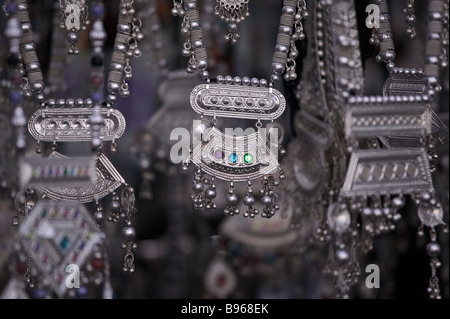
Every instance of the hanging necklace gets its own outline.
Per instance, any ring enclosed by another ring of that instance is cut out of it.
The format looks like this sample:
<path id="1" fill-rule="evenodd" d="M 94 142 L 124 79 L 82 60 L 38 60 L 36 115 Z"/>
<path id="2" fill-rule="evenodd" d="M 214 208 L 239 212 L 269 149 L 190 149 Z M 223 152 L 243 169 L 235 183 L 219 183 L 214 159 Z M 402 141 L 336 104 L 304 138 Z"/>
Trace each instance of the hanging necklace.
<path id="1" fill-rule="evenodd" d="M 211 83 L 207 69 L 207 52 L 204 43 L 198 8 L 196 0 L 186 0 L 180 2 L 174 1 L 173 14 L 183 17 L 181 32 L 186 38 L 182 55 L 189 57 L 187 72 L 199 70 L 206 83 L 196 86 L 191 93 L 190 102 L 195 112 L 201 115 L 201 120 L 193 125 L 190 157 L 182 159 L 184 167 L 191 159 L 197 167 L 193 184 L 194 193 L 192 197 L 195 208 L 202 208 L 209 212 L 217 207 L 212 201 L 216 196 L 215 178 L 230 182 L 224 214 L 228 216 L 239 214 L 238 199 L 235 190 L 234 182 L 247 182 L 247 194 L 242 201 L 248 207 L 243 217 L 255 217 L 260 210 L 254 207 L 253 181 L 262 177 L 261 200 L 264 206 L 261 217 L 271 218 L 280 207 L 276 204 L 277 196 L 273 189 L 280 184 L 272 175 L 278 168 L 280 180 L 285 178 L 284 174 L 278 163 L 278 132 L 273 121 L 283 113 L 286 103 L 283 95 L 273 87 L 273 83 L 277 82 L 284 73 L 284 80 L 292 80 L 296 78 L 295 69 L 295 59 L 299 55 L 294 42 L 304 38 L 302 19 L 307 16 L 305 1 L 284 0 L 272 66 L 273 73 L 269 80 L 244 77 L 216 76 L 215 83 Z M 257 132 L 245 135 L 222 133 L 217 127 L 219 117 L 256 120 Z M 263 129 L 261 123 L 265 120 L 273 122 Z M 213 120 L 206 120 L 204 116 L 211 116 Z M 205 177 L 204 173 L 210 174 L 212 178 Z"/>
<path id="2" fill-rule="evenodd" d="M 436 197 L 431 175 L 434 146 L 446 130 L 445 126 L 438 128 L 442 132 L 432 134 L 432 118 L 431 103 L 436 92 L 440 91 L 439 80 L 439 65 L 446 67 L 442 63 L 447 34 L 444 27 L 446 12 L 446 1 L 439 0 L 429 1 L 425 54 L 425 65 L 423 70 L 397 68 L 394 63 L 395 59 L 394 45 L 389 21 L 388 4 L 386 0 L 377 1 L 380 9 L 380 26 L 377 37 L 375 31 L 370 42 L 380 44 L 380 53 L 377 57 L 378 62 L 384 61 L 391 77 L 385 84 L 383 96 L 359 96 L 350 98 L 346 116 L 346 137 L 353 150 L 344 184 L 340 193 L 341 198 L 346 199 L 351 210 L 360 211 L 365 225 L 363 229 L 370 237 L 393 229 L 386 217 L 395 221 L 401 217 L 397 211 L 405 205 L 404 195 L 410 195 L 418 207 L 418 215 L 422 224 L 419 228 L 419 234 L 423 234 L 423 225 L 430 227 L 430 242 L 425 250 L 431 259 L 430 264 L 432 273 L 428 290 L 430 298 L 440 298 L 439 284 L 436 272 L 441 264 L 437 258 L 440 252 L 435 226 L 445 225 L 443 221 L 443 209 Z M 372 144 L 372 149 L 359 149 L 358 140 L 378 137 L 388 147 L 380 149 L 376 144 Z"/>
<path id="3" fill-rule="evenodd" d="M 26 0 L 17 0 L 17 16 L 23 33 L 20 46 L 21 56 L 26 73 L 24 91 L 31 93 L 43 108 L 33 114 L 28 121 L 29 133 L 38 140 L 36 151 L 39 155 L 42 151 L 42 142 L 53 142 L 52 153 L 47 160 L 37 159 L 25 159 L 25 164 L 32 167 L 32 176 L 26 179 L 25 173 L 22 179 L 32 187 L 28 195 L 33 197 L 35 201 L 40 197 L 46 197 L 55 201 L 41 200 L 35 205 L 37 213 L 31 212 L 32 220 L 27 218 L 19 231 L 25 247 L 34 257 L 26 264 L 29 270 L 33 259 L 41 272 L 48 277 L 57 295 L 62 295 L 66 291 L 58 276 L 59 264 L 55 264 L 52 273 L 45 264 L 46 251 L 36 254 L 27 238 L 29 234 L 35 232 L 40 223 L 53 224 L 55 216 L 63 215 L 67 223 L 76 223 L 82 221 L 79 226 L 70 227 L 65 230 L 69 231 L 60 243 L 66 257 L 76 260 L 77 256 L 85 256 L 78 262 L 87 263 L 86 257 L 96 251 L 94 247 L 102 243 L 101 235 L 88 238 L 99 239 L 87 245 L 83 244 L 78 253 L 75 249 L 74 234 L 89 228 L 91 233 L 102 233 L 91 226 L 97 223 L 100 227 L 104 219 L 103 210 L 99 200 L 112 192 L 111 213 L 107 220 L 117 222 L 123 218 L 126 224 L 122 231 L 125 241 L 122 245 L 126 252 L 123 271 L 134 272 L 133 251 L 137 248 L 133 240 L 135 231 L 131 224 L 131 215 L 135 212 L 133 188 L 128 185 L 101 151 L 103 142 L 111 141 L 111 152 L 116 150 L 115 140 L 121 136 L 125 129 L 125 120 L 119 111 L 111 108 L 118 94 L 124 97 L 129 95 L 127 80 L 131 78 L 130 57 L 141 55 L 136 43 L 142 38 L 139 30 L 141 21 L 136 18 L 132 0 L 121 0 L 114 49 L 109 70 L 107 87 L 109 94 L 105 102 L 103 96 L 103 65 L 104 57 L 102 49 L 106 36 L 101 20 L 103 13 L 103 4 L 97 1 L 91 8 L 91 15 L 95 20 L 90 35 L 93 51 L 91 59 L 91 98 L 45 99 L 44 80 L 35 49 Z M 97 152 L 94 169 L 89 169 L 86 156 L 83 161 L 80 157 L 68 158 L 56 151 L 57 142 L 84 142 L 91 141 L 93 150 Z M 109 268 L 103 260 L 104 255 L 100 256 L 95 252 L 91 262 L 98 266 L 100 263 L 97 259 L 101 258 L 102 271 L 109 274 Z M 93 221 L 82 203 L 96 202 L 96 210 Z M 77 2 L 60 8 L 62 12 L 68 12 L 67 7 L 72 6 L 71 14 L 82 14 L 74 8 L 82 2 Z M 89 175 L 93 176 L 93 183 L 76 184 L 69 182 L 83 179 Z M 122 185 L 122 202 L 114 191 Z M 108 280 L 105 284 L 105 294 L 110 296 L 110 288 Z M 72 41 L 71 53 L 76 53 L 75 41 Z M 76 38 L 71 34 L 78 28 L 74 29 L 70 29 L 69 40 Z M 44 213 L 50 210 L 55 212 L 52 214 Z M 36 238 L 39 244 L 43 238 Z M 18 200 L 19 207 L 23 204 Z M 84 237 L 77 237 L 80 241 Z"/>

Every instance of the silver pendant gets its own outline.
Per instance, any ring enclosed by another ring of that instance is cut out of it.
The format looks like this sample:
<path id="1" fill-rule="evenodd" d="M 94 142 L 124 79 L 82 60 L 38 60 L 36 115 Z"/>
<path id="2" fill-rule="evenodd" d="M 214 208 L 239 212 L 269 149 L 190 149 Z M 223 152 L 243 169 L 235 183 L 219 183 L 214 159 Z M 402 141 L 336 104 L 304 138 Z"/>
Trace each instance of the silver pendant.
<path id="1" fill-rule="evenodd" d="M 396 135 L 403 136 L 412 136 L 423 137 L 431 133 L 431 106 L 427 96 L 403 96 L 389 97 L 373 96 L 371 97 L 361 97 L 351 98 L 346 112 L 345 127 L 346 138 L 352 137 L 359 138 Z"/>
<path id="2" fill-rule="evenodd" d="M 209 116 L 225 117 L 260 120 L 272 120 L 278 118 L 284 111 L 286 104 L 284 96 L 277 90 L 270 87 L 264 87 L 237 85 L 218 84 L 200 84 L 193 89 L 190 99 L 191 105 L 195 112 L 199 114 Z"/>
<path id="3" fill-rule="evenodd" d="M 21 161 L 19 165 L 19 178 L 21 187 L 30 186 L 41 188 L 50 187 L 56 183 L 60 184 L 61 183 L 69 185 L 72 187 L 85 187 L 92 184 L 95 180 L 95 158 L 91 156 L 87 156 L 71 158 L 60 156 L 55 156 L 48 159 L 39 157 L 29 157 Z"/>
<path id="4" fill-rule="evenodd" d="M 347 174 L 340 194 L 346 197 L 397 194 L 419 194 L 422 192 L 432 192 L 433 186 L 427 152 L 421 148 L 409 149 L 407 148 L 397 149 L 358 150 L 353 152 L 350 161 Z"/>
<path id="5" fill-rule="evenodd" d="M 18 240 L 32 258 L 34 264 L 56 293 L 61 296 L 67 291 L 66 280 L 66 267 L 70 264 L 75 264 L 81 268 L 94 251 L 94 247 L 101 242 L 104 235 L 98 228 L 85 207 L 79 203 L 57 202 L 46 200 L 41 200 L 35 206 L 29 215 L 22 224 L 18 232 Z"/>
<path id="6" fill-rule="evenodd" d="M 87 185 L 76 186 L 72 183 L 65 183 L 62 181 L 57 184 L 44 185 L 40 184 L 35 185 L 36 189 L 47 197 L 54 200 L 63 201 L 85 203 L 96 201 L 106 196 L 125 183 L 125 181 L 105 155 L 102 152 L 97 158 L 96 164 L 94 170 L 94 175 L 95 177 L 91 183 Z M 50 155 L 49 159 L 63 159 L 68 162 L 72 162 L 73 158 L 66 157 L 55 151 Z"/>
<path id="7" fill-rule="evenodd" d="M 192 158 L 193 162 L 201 169 L 205 172 L 222 180 L 239 182 L 256 179 L 268 174 L 276 173 L 279 165 L 276 156 L 268 145 L 266 135 L 259 130 L 255 133 L 243 136 L 236 136 L 224 134 L 213 126 L 206 135 L 206 141 L 201 142 L 193 149 Z"/>
<path id="8" fill-rule="evenodd" d="M 225 39 L 235 45 L 240 36 L 237 31 L 238 29 L 238 23 L 243 21 L 247 17 L 249 16 L 248 6 L 249 0 L 216 0 L 217 4 L 215 8 L 215 15 L 228 24 L 228 28 L 229 32 L 225 37 Z"/>
<path id="9" fill-rule="evenodd" d="M 389 78 L 385 82 L 383 86 L 383 96 L 400 95 L 421 95 L 425 94 L 427 90 L 427 86 L 424 81 L 422 72 L 418 70 L 414 69 L 403 68 L 401 69 L 395 69 Z"/>
<path id="10" fill-rule="evenodd" d="M 83 142 L 92 140 L 92 130 L 89 122 L 89 118 L 92 113 L 92 108 L 47 108 L 36 111 L 30 118 L 28 124 L 28 129 L 30 133 L 36 140 L 44 142 Z M 125 118 L 118 110 L 109 108 L 101 108 L 101 114 L 103 117 L 103 126 L 100 130 L 99 137 L 102 141 L 113 141 L 121 137 L 125 130 L 126 126 Z"/>

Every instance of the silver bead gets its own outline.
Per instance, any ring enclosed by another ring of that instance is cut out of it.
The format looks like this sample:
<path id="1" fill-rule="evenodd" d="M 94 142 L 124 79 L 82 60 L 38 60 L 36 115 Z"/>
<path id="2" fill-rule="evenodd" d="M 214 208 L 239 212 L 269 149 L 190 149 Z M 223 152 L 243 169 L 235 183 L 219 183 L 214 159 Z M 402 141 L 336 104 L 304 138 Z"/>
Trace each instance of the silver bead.
<path id="1" fill-rule="evenodd" d="M 185 9 L 188 10 L 193 10 L 197 9 L 197 3 L 195 2 L 185 2 Z"/>
<path id="2" fill-rule="evenodd" d="M 133 239 L 135 236 L 136 235 L 135 230 L 133 227 L 124 227 L 122 231 L 122 235 L 127 239 Z"/>
<path id="3" fill-rule="evenodd" d="M 220 84 L 224 82 L 224 77 L 220 75 L 219 74 L 216 78 L 218 84 L 219 83 Z"/>
<path id="4" fill-rule="evenodd" d="M 235 84 L 240 85 L 242 81 L 240 77 L 237 76 L 233 78 L 234 85 Z"/>
<path id="5" fill-rule="evenodd" d="M 85 106 L 90 107 L 94 106 L 93 105 L 93 102 L 91 98 L 87 98 L 84 102 Z"/>
<path id="6" fill-rule="evenodd" d="M 199 192 L 203 191 L 204 187 L 202 183 L 194 183 L 193 185 L 193 189 L 195 192 Z"/>
<path id="7" fill-rule="evenodd" d="M 268 86 L 268 83 L 266 79 L 261 79 L 260 82 L 260 86 L 264 87 Z"/>
<path id="8" fill-rule="evenodd" d="M 71 32 L 67 34 L 67 41 L 72 44 L 78 41 L 79 37 L 78 38 L 78 34 Z"/>
<path id="9" fill-rule="evenodd" d="M 281 52 L 287 54 L 289 49 L 289 47 L 284 45 L 278 44 L 275 47 L 275 52 Z"/>
<path id="10" fill-rule="evenodd" d="M 44 89 L 44 83 L 42 82 L 34 82 L 36 83 L 32 83 L 31 88 L 32 91 L 36 94 L 41 93 Z"/>
<path id="11" fill-rule="evenodd" d="M 369 207 L 365 207 L 364 209 L 363 207 L 362 213 L 363 215 L 368 216 L 372 215 L 372 209 Z"/>
<path id="12" fill-rule="evenodd" d="M 109 94 L 107 98 L 107 102 L 110 104 L 112 104 L 116 102 L 117 98 L 114 94 Z"/>
<path id="13" fill-rule="evenodd" d="M 428 243 L 426 247 L 426 252 L 429 257 L 436 257 L 440 254 L 441 250 L 440 246 L 439 244 L 435 242 L 430 242 L 432 243 Z"/>
<path id="14" fill-rule="evenodd" d="M 85 104 L 84 103 L 83 99 L 79 98 L 75 100 L 75 104 L 77 107 L 81 107 Z"/>
<path id="15" fill-rule="evenodd" d="M 402 197 L 395 197 L 392 199 L 392 203 L 394 207 L 398 209 L 399 208 L 403 207 L 405 203 L 405 199 Z"/>
<path id="16" fill-rule="evenodd" d="M 124 68 L 124 65 L 119 63 L 111 63 L 111 69 L 119 72 L 122 72 Z"/>
<path id="17" fill-rule="evenodd" d="M 73 99 L 69 98 L 68 100 L 67 98 L 66 105 L 69 107 L 73 107 L 75 103 Z"/>
<path id="18" fill-rule="evenodd" d="M 231 84 L 233 82 L 233 78 L 229 75 L 228 74 L 225 78 L 225 82 L 228 84 Z"/>
<path id="19" fill-rule="evenodd" d="M 295 8 L 291 6 L 283 6 L 282 10 L 282 14 L 286 14 L 294 16 L 295 14 Z"/>
<path id="20" fill-rule="evenodd" d="M 209 78 L 209 72 L 205 70 L 204 69 L 201 73 L 201 76 L 203 80 L 205 80 Z"/>
<path id="21" fill-rule="evenodd" d="M 252 78 L 251 81 L 251 85 L 254 86 L 258 86 L 259 84 L 259 80 L 256 78 Z"/>
<path id="22" fill-rule="evenodd" d="M 120 52 L 125 53 L 127 50 L 127 46 L 121 43 L 118 43 L 114 45 L 114 50 Z"/>
<path id="23" fill-rule="evenodd" d="M 245 205 L 250 206 L 254 205 L 255 201 L 255 198 L 252 196 L 245 196 L 243 201 Z"/>
<path id="24" fill-rule="evenodd" d="M 28 52 L 35 51 L 36 47 L 35 49 L 35 44 L 33 43 L 25 43 L 20 46 L 20 49 L 22 53 Z"/>
<path id="25" fill-rule="evenodd" d="M 274 73 L 278 74 L 278 75 L 283 73 L 285 70 L 285 65 L 280 63 L 272 63 L 272 69 Z"/>
<path id="26" fill-rule="evenodd" d="M 237 32 L 238 26 L 237 28 L 237 24 L 233 23 L 229 23 L 231 24 L 228 24 L 228 28 L 229 32 L 233 33 Z"/>
<path id="27" fill-rule="evenodd" d="M 416 16 L 414 14 L 410 14 L 405 17 L 405 22 L 408 24 L 412 24 L 416 22 Z"/>
<path id="28" fill-rule="evenodd" d="M 198 22 L 196 21 L 194 21 L 190 23 L 190 29 L 192 30 L 196 30 L 200 29 L 200 26 Z"/>
<path id="29" fill-rule="evenodd" d="M 243 77 L 242 80 L 242 84 L 245 85 L 249 85 L 251 82 L 250 78 L 247 77 Z"/>
<path id="30" fill-rule="evenodd" d="M 342 249 L 337 249 L 335 253 L 335 257 L 336 261 L 343 264 L 344 263 L 346 263 L 349 259 L 349 254 L 346 250 Z"/>
<path id="31" fill-rule="evenodd" d="M 280 77 L 276 74 L 272 74 L 271 77 L 271 81 L 275 83 L 279 81 L 280 79 Z"/>
<path id="32" fill-rule="evenodd" d="M 117 32 L 122 33 L 129 33 L 131 32 L 131 28 L 129 24 L 118 24 L 117 27 Z"/>
<path id="33" fill-rule="evenodd" d="M 187 57 L 191 55 L 191 51 L 188 49 L 183 49 L 182 52 L 181 52 L 184 57 Z"/>
<path id="34" fill-rule="evenodd" d="M 203 43 L 202 40 L 197 40 L 193 42 L 193 47 L 199 49 L 197 48 L 201 48 L 203 47 Z"/>
<path id="35" fill-rule="evenodd" d="M 214 199 L 216 196 L 216 191 L 212 189 L 208 189 L 205 194 L 206 198 L 210 199 Z"/>
<path id="36" fill-rule="evenodd" d="M 292 31 L 292 28 L 288 26 L 281 25 L 279 28 L 278 32 L 283 34 L 290 35 L 291 35 Z"/>
<path id="37" fill-rule="evenodd" d="M 228 194 L 226 199 L 228 204 L 235 205 L 238 201 L 238 196 L 236 194 L 232 193 L 233 194 Z"/>
<path id="38" fill-rule="evenodd" d="M 27 72 L 34 72 L 40 70 L 40 66 L 39 62 L 34 62 L 27 64 L 26 67 Z"/>
<path id="39" fill-rule="evenodd" d="M 394 61 L 396 56 L 394 51 L 390 50 L 388 50 L 381 53 L 381 57 L 384 62 L 390 62 Z"/>
<path id="40" fill-rule="evenodd" d="M 262 201 L 263 205 L 267 205 L 265 206 L 272 204 L 272 198 L 270 196 L 266 195 L 261 198 L 261 203 Z"/>
<path id="41" fill-rule="evenodd" d="M 119 83 L 113 82 L 109 82 L 107 85 L 107 87 L 108 91 L 112 93 L 115 93 L 119 92 L 120 88 L 120 87 Z"/>
<path id="42" fill-rule="evenodd" d="M 94 214 L 94 220 L 98 223 L 103 221 L 104 220 L 104 216 L 103 211 L 99 210 L 97 210 Z"/>
<path id="43" fill-rule="evenodd" d="M 438 56 L 427 56 L 426 61 L 427 63 L 431 64 L 435 64 L 435 65 L 439 64 L 440 60 Z"/>

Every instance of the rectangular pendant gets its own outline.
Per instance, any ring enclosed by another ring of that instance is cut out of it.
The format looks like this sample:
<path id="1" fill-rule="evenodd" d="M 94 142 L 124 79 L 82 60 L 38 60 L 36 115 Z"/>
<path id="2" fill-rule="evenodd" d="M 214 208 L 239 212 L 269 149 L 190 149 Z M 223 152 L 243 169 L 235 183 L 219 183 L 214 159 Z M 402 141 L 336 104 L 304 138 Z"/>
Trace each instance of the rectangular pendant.
<path id="1" fill-rule="evenodd" d="M 400 149 L 359 150 L 352 153 L 345 181 L 341 191 L 341 194 L 347 197 L 360 196 L 397 194 L 401 193 L 405 195 L 424 191 L 432 191 L 433 187 L 427 152 L 422 148 L 411 149 L 407 148 Z"/>
<path id="2" fill-rule="evenodd" d="M 45 142 L 78 142 L 91 141 L 92 137 L 92 132 L 90 127 L 89 118 L 92 113 L 92 108 L 47 108 L 36 111 L 30 118 L 28 124 L 28 129 L 31 135 L 37 140 Z M 118 110 L 109 108 L 101 108 L 101 113 L 103 117 L 104 124 L 100 131 L 99 136 L 102 141 L 112 141 L 121 137 L 125 130 L 126 126 L 125 118 Z"/>
<path id="3" fill-rule="evenodd" d="M 278 118 L 284 111 L 286 104 L 285 98 L 278 90 L 268 87 L 264 87 L 224 84 L 200 84 L 193 89 L 190 96 L 190 103 L 195 112 L 202 115 L 259 120 L 272 120 Z"/>
<path id="4" fill-rule="evenodd" d="M 380 98 L 375 101 L 362 103 L 358 100 L 354 103 L 349 104 L 346 112 L 345 125 L 345 133 L 347 138 L 352 137 L 361 138 L 383 136 L 425 136 L 431 134 L 431 107 L 428 101 L 413 97 L 398 100 L 394 99 Z"/>

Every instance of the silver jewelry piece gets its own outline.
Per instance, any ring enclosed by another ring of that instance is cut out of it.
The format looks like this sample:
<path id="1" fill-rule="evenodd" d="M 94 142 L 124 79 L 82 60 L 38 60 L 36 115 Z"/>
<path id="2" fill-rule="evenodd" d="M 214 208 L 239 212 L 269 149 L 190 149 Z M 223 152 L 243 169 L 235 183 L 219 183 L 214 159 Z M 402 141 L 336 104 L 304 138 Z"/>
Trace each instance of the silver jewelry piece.
<path id="1" fill-rule="evenodd" d="M 240 37 L 238 33 L 238 23 L 244 21 L 250 14 L 248 10 L 248 6 L 249 0 L 216 0 L 217 5 L 215 7 L 214 14 L 223 21 L 227 23 L 229 33 L 225 37 L 226 40 L 231 42 L 231 44 L 236 44 Z"/>
<path id="2" fill-rule="evenodd" d="M 46 142 L 74 142 L 91 141 L 92 137 L 92 130 L 89 119 L 92 112 L 92 108 L 47 108 L 36 111 L 30 118 L 28 122 L 28 129 L 30 133 L 36 140 Z M 103 126 L 99 132 L 99 138 L 103 141 L 113 141 L 121 137 L 125 130 L 126 126 L 125 118 L 117 109 L 107 108 L 100 108 L 100 114 L 104 117 Z"/>

